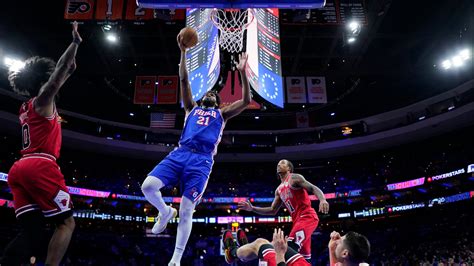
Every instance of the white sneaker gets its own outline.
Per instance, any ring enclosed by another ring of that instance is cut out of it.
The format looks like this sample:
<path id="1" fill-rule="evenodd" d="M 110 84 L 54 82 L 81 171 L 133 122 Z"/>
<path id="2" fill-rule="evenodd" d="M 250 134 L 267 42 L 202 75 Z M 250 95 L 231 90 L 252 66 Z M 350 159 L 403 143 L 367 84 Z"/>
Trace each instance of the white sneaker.
<path id="1" fill-rule="evenodd" d="M 163 232 L 165 230 L 168 223 L 171 219 L 176 217 L 177 215 L 177 211 L 175 208 L 169 207 L 169 210 L 167 214 L 163 215 L 161 211 L 157 217 L 157 221 L 154 225 L 151 231 L 152 231 L 153 234 L 159 234 Z"/>

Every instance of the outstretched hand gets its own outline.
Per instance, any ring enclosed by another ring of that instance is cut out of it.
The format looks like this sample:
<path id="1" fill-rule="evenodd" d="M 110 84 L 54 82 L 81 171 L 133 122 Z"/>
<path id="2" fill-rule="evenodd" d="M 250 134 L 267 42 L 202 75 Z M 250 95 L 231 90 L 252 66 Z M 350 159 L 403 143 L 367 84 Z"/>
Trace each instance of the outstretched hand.
<path id="1" fill-rule="evenodd" d="M 75 40 L 79 43 L 83 42 L 82 41 L 82 39 L 79 33 L 78 32 L 78 22 L 76 21 L 74 21 L 72 25 L 73 30 L 72 32 L 73 40 Z"/>
<path id="2" fill-rule="evenodd" d="M 320 201 L 319 208 L 319 212 L 324 213 L 322 214 L 327 214 L 329 211 L 329 203 L 326 201 Z"/>
<path id="3" fill-rule="evenodd" d="M 245 201 L 242 201 L 238 203 L 238 208 L 242 210 L 248 211 L 252 211 L 252 207 L 253 207 L 249 200 Z"/>
<path id="4" fill-rule="evenodd" d="M 245 71 L 245 68 L 247 63 L 248 57 L 247 53 L 243 52 L 244 53 L 239 54 L 239 61 L 236 67 L 237 67 L 237 68 L 240 72 Z"/>

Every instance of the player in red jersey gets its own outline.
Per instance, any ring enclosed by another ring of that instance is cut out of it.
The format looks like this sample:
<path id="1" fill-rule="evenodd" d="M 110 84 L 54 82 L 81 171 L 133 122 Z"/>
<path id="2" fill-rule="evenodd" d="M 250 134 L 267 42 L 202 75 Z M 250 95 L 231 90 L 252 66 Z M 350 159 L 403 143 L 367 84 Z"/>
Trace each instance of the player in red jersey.
<path id="1" fill-rule="evenodd" d="M 325 198 L 324 193 L 316 186 L 307 181 L 302 175 L 293 173 L 294 168 L 292 163 L 287 160 L 280 160 L 277 166 L 277 173 L 281 183 L 275 191 L 275 197 L 270 207 L 255 207 L 248 201 L 239 202 L 239 208 L 245 210 L 255 212 L 262 215 L 275 215 L 284 203 L 290 214 L 293 221 L 293 226 L 289 236 L 289 246 L 298 251 L 308 262 L 311 258 L 311 235 L 318 226 L 319 218 L 315 211 L 311 206 L 311 202 L 309 198 L 308 192 L 315 195 L 320 200 L 319 209 L 320 212 L 327 214 L 329 210 L 329 205 Z"/>
<path id="2" fill-rule="evenodd" d="M 311 264 L 305 260 L 303 256 L 287 245 L 288 237 L 285 237 L 283 231 L 280 229 L 275 229 L 272 242 L 262 238 L 259 238 L 249 244 L 246 234 L 243 230 L 239 229 L 237 232 L 237 241 L 234 240 L 231 230 L 225 230 L 222 238 L 225 254 L 225 259 L 227 263 L 231 264 L 237 259 L 246 262 L 259 258 L 259 265 L 272 266 L 309 266 Z M 238 243 L 240 247 L 236 247 Z"/>
<path id="3" fill-rule="evenodd" d="M 22 133 L 22 158 L 15 162 L 9 172 L 8 183 L 13 195 L 16 216 L 22 227 L 22 231 L 5 249 L 0 265 L 22 265 L 30 262 L 30 258 L 38 256 L 42 251 L 41 242 L 45 219 L 49 220 L 56 225 L 56 229 L 49 243 L 45 265 L 58 265 L 65 253 L 69 244 L 75 225 L 72 213 L 72 204 L 69 192 L 62 174 L 56 160 L 59 156 L 61 144 L 61 126 L 55 103 L 55 98 L 59 90 L 75 69 L 75 58 L 78 47 L 83 40 L 77 30 L 78 24 L 74 21 L 72 33 L 73 40 L 56 64 L 52 60 L 47 58 L 33 57 L 27 60 L 23 69 L 9 73 L 9 80 L 15 92 L 28 96 L 32 98 L 21 106 L 19 113 Z"/>

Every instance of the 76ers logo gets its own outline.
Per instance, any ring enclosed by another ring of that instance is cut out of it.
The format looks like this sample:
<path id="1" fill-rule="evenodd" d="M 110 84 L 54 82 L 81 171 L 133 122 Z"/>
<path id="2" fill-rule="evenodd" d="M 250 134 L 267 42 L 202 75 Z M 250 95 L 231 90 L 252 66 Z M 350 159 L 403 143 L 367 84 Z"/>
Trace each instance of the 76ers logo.
<path id="1" fill-rule="evenodd" d="M 86 1 L 80 0 L 78 1 L 74 0 L 70 0 L 68 3 L 68 5 L 67 12 L 71 14 L 78 13 L 84 13 L 88 12 L 91 8 L 91 4 Z"/>

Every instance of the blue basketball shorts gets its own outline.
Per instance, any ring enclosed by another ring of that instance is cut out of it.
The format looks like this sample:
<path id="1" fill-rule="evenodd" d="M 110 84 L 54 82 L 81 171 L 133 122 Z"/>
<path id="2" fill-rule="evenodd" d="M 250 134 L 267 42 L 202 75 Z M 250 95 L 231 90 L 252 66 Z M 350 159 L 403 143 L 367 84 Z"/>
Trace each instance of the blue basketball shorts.
<path id="1" fill-rule="evenodd" d="M 210 173 L 211 173 L 213 162 L 213 156 L 211 155 L 195 152 L 196 151 L 183 147 L 179 147 L 173 151 L 154 168 L 148 175 L 158 178 L 163 182 L 165 186 L 174 186 L 179 183 L 182 189 L 183 196 L 185 196 L 193 202 L 198 202 L 201 198 L 206 188 Z"/>

